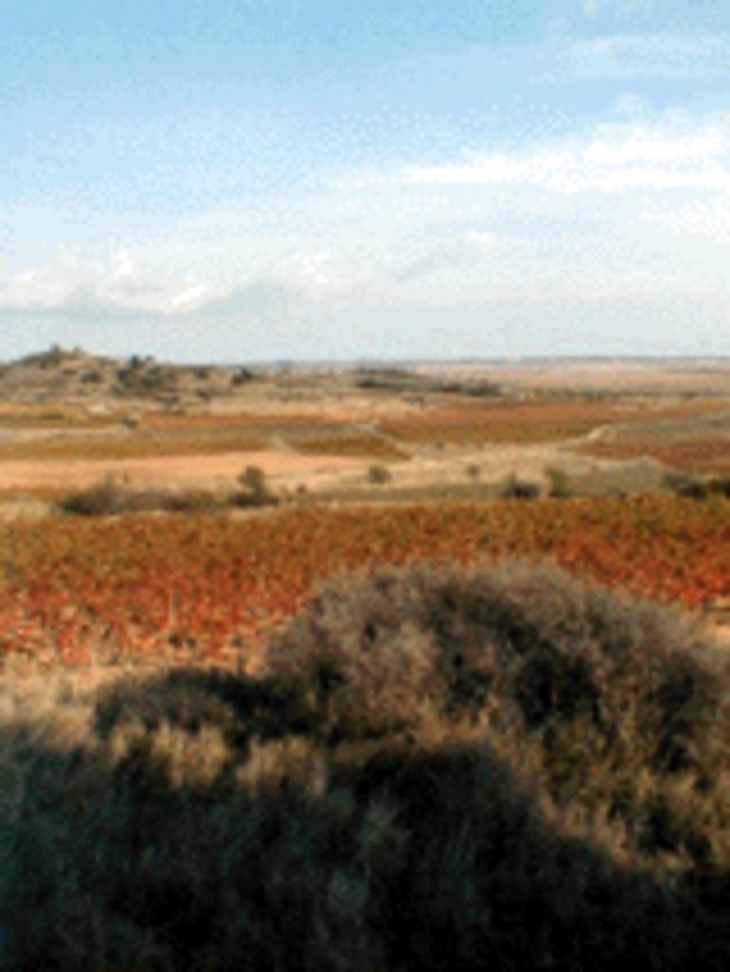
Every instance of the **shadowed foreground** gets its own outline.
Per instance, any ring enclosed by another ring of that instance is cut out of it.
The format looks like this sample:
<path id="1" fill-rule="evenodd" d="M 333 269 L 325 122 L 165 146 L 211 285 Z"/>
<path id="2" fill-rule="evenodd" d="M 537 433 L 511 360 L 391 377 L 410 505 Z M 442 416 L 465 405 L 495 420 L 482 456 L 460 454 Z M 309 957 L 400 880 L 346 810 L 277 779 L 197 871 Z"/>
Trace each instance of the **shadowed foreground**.
<path id="1" fill-rule="evenodd" d="M 727 813 L 728 669 L 704 635 L 674 612 L 586 587 L 553 569 L 508 565 L 486 571 L 424 566 L 332 582 L 270 647 L 262 679 L 189 669 L 123 679 L 86 696 L 57 684 L 5 685 L 0 700 L 2 888 L 1 961 L 3 969 L 315 970 L 568 969 L 572 970 L 721 968 L 730 964 L 730 819 Z"/>

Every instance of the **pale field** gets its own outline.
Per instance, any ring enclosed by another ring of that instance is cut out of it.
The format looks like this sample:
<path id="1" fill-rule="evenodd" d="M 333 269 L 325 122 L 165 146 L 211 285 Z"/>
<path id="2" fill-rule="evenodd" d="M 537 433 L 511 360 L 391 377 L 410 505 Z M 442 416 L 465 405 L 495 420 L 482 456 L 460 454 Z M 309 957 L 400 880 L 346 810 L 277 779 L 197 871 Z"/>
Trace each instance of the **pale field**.
<path id="1" fill-rule="evenodd" d="M 617 393 L 630 395 L 667 396 L 706 395 L 711 396 L 730 397 L 730 360 L 722 358 L 703 359 L 635 360 L 611 359 L 601 360 L 567 359 L 518 361 L 494 364 L 470 363 L 443 366 L 419 365 L 417 370 L 423 374 L 438 373 L 461 379 L 486 377 L 512 389 L 544 391 L 570 391 L 582 393 Z"/>

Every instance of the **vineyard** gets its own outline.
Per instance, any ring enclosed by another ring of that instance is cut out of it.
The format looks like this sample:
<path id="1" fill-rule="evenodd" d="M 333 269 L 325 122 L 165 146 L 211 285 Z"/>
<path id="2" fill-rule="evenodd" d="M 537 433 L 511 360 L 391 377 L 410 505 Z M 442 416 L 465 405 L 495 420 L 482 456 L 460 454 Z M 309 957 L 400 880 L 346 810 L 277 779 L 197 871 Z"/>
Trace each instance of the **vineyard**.
<path id="1" fill-rule="evenodd" d="M 306 602 L 321 579 L 344 570 L 363 569 L 377 563 L 403 563 L 423 559 L 456 558 L 466 563 L 507 554 L 554 560 L 579 575 L 698 610 L 730 596 L 730 500 L 718 495 L 701 502 L 676 496 L 647 496 L 628 499 L 619 497 L 426 503 L 401 507 L 301 508 L 262 513 L 243 518 L 228 514 L 179 516 L 140 514 L 90 520 L 59 516 L 37 523 L 6 523 L 0 536 L 0 645 L 6 654 L 20 652 L 44 663 L 81 663 L 96 659 L 196 660 L 244 666 L 254 663 L 257 643 Z"/>
<path id="2" fill-rule="evenodd" d="M 223 369 L 161 369 L 150 362 L 110 363 L 54 353 L 0 374 L 10 391 L 0 409 L 0 702 L 3 757 L 0 761 L 0 957 L 2 968 L 211 969 L 245 968 L 438 972 L 487 968 L 617 968 L 678 969 L 728 967 L 728 765 L 730 657 L 725 649 L 730 600 L 730 485 L 727 474 L 730 387 L 683 396 L 670 387 L 659 393 L 498 391 L 488 374 L 437 376 L 400 372 L 250 375 Z M 561 565 L 534 569 L 513 559 Z"/>
<path id="3" fill-rule="evenodd" d="M 632 439 L 617 442 L 605 443 L 599 442 L 583 448 L 584 452 L 603 459 L 628 460 L 644 457 L 650 457 L 670 468 L 725 473 L 730 469 L 730 439 L 726 436 L 707 436 L 693 435 L 673 441 L 663 441 L 656 436 Z"/>

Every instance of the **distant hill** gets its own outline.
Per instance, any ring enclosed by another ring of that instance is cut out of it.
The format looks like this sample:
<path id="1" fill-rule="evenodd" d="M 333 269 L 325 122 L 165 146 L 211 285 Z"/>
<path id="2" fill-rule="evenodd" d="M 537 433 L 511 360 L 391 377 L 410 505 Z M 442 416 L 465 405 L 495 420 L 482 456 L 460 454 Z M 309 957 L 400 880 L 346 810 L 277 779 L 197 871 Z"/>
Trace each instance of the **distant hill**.
<path id="1" fill-rule="evenodd" d="M 43 403 L 56 400 L 92 402 L 114 399 L 147 399 L 164 404 L 173 404 L 191 399 L 201 401 L 232 394 L 242 385 L 254 379 L 254 373 L 246 368 L 227 366 L 203 366 L 160 363 L 151 357 L 132 356 L 127 359 L 118 359 L 90 354 L 79 348 L 65 349 L 54 345 L 49 350 L 28 355 L 18 360 L 0 365 L 0 400 Z"/>

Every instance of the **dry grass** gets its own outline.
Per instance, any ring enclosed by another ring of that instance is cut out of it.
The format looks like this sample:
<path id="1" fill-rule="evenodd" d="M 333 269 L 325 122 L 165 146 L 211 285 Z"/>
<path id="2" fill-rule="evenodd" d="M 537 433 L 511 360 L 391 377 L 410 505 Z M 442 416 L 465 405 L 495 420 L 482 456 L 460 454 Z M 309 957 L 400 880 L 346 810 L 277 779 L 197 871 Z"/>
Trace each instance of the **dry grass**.
<path id="1" fill-rule="evenodd" d="M 158 456 L 213 455 L 221 453 L 243 451 L 257 451 L 267 448 L 269 442 L 260 436 L 237 429 L 219 429 L 216 435 L 206 432 L 173 434 L 169 433 L 158 434 L 143 431 L 125 434 L 118 433 L 89 437 L 82 436 L 45 438 L 21 441 L 0 441 L 0 461 L 45 460 L 103 460 L 153 457 Z"/>
<path id="2" fill-rule="evenodd" d="M 296 451 L 309 455 L 328 455 L 362 457 L 390 460 L 406 460 L 411 457 L 408 453 L 381 436 L 364 432 L 343 431 L 326 434 L 311 434 L 288 438 Z"/>
<path id="3" fill-rule="evenodd" d="M 128 420 L 128 411 L 108 403 L 95 410 L 93 407 L 71 403 L 63 399 L 35 403 L 12 401 L 0 401 L 0 429 L 49 430 L 98 429 Z"/>

